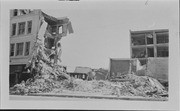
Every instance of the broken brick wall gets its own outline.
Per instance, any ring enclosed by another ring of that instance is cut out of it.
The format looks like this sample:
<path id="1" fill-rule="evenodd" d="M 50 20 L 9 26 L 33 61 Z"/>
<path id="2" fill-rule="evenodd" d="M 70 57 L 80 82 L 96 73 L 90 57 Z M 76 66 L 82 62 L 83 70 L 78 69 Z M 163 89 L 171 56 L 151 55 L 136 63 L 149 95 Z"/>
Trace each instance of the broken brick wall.
<path id="1" fill-rule="evenodd" d="M 136 72 L 136 64 L 133 63 L 137 60 L 133 59 L 110 59 L 110 78 L 122 76 L 122 75 L 127 74 L 130 72 L 128 71 L 135 72 Z M 130 66 L 131 63 L 131 68 Z"/>

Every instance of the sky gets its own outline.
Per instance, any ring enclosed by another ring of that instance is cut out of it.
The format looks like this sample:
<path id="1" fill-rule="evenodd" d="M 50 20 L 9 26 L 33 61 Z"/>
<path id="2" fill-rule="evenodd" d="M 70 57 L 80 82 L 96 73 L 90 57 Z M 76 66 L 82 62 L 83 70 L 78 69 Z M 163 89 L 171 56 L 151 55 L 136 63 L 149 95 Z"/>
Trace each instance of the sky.
<path id="1" fill-rule="evenodd" d="M 62 17 L 66 16 L 71 20 L 74 31 L 74 34 L 69 34 L 61 40 L 62 48 L 62 63 L 60 64 L 67 66 L 67 69 L 73 71 L 76 66 L 82 66 L 94 68 L 109 68 L 109 58 L 130 58 L 130 30 L 135 31 L 143 30 L 164 29 L 169 29 L 171 34 L 170 38 L 178 33 L 178 1 L 172 0 L 164 0 L 166 1 L 158 0 L 139 0 L 133 1 L 129 0 L 123 1 L 122 0 L 104 1 L 100 0 L 96 1 L 88 1 L 84 1 L 74 2 L 66 2 L 60 1 L 52 8 L 48 9 L 46 8 L 41 10 L 51 16 L 58 17 Z"/>

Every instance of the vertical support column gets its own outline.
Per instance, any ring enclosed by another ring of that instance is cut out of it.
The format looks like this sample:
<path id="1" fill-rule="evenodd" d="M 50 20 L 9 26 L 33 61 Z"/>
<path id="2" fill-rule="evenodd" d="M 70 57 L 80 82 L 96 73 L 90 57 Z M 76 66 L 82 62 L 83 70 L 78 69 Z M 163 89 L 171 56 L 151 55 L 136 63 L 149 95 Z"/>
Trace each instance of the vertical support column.
<path id="1" fill-rule="evenodd" d="M 26 36 L 28 27 L 28 22 L 26 20 L 25 22 L 25 31 L 24 33 Z"/>
<path id="2" fill-rule="evenodd" d="M 155 31 L 153 31 L 153 38 L 154 50 L 154 56 L 156 59 L 157 55 L 157 45 L 156 47 L 157 42 L 156 35 Z"/>
<path id="3" fill-rule="evenodd" d="M 146 52 L 145 57 L 146 64 L 146 68 L 145 77 L 147 75 L 147 71 L 148 67 L 147 64 L 148 60 L 148 56 L 147 45 L 147 40 L 146 33 L 144 34 L 145 36 L 145 48 Z"/>
<path id="4" fill-rule="evenodd" d="M 148 56 L 147 47 L 147 40 L 146 33 L 144 34 L 145 38 L 145 45 L 146 53 L 145 58 L 149 57 Z"/>
<path id="5" fill-rule="evenodd" d="M 19 23 L 16 23 L 16 32 L 15 36 L 19 35 L 18 34 L 19 27 Z"/>
<path id="6" fill-rule="evenodd" d="M 129 30 L 130 34 L 129 33 L 130 39 L 130 58 L 132 58 L 132 39 L 131 34 L 131 30 Z"/>

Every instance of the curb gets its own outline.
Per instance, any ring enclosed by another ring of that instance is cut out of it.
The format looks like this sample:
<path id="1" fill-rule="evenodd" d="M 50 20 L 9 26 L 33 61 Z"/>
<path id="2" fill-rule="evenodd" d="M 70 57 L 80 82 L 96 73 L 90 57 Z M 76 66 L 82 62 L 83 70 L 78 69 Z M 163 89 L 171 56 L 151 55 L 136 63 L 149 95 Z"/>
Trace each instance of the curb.
<path id="1" fill-rule="evenodd" d="M 122 100 L 127 100 L 142 101 L 168 101 L 168 99 L 166 98 L 152 98 L 138 97 L 128 97 L 130 96 L 126 97 L 120 97 L 106 96 L 96 96 L 82 95 L 75 95 L 61 94 L 48 94 L 42 93 L 44 94 L 40 93 L 42 94 L 35 93 L 33 94 L 29 94 L 26 96 L 39 96 L 54 97 L 62 97 L 77 98 L 84 98 L 99 99 L 107 99 Z"/>

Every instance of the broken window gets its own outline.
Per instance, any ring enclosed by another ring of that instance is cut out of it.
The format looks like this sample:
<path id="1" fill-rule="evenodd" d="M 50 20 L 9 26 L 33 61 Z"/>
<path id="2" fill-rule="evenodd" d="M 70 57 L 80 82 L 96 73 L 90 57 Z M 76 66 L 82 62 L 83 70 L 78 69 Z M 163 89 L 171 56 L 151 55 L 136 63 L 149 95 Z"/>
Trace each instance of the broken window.
<path id="1" fill-rule="evenodd" d="M 21 11 L 20 15 L 22 15 L 26 14 L 26 12 L 23 8 L 22 10 L 21 8 L 20 13 Z"/>
<path id="2" fill-rule="evenodd" d="M 17 16 L 18 14 L 18 10 L 16 9 L 14 9 L 13 14 L 13 16 Z"/>
<path id="3" fill-rule="evenodd" d="M 52 38 L 46 38 L 45 45 L 46 48 L 51 49 L 52 49 L 53 46 L 54 48 L 54 39 Z"/>
<path id="4" fill-rule="evenodd" d="M 146 48 L 144 47 L 140 48 L 132 48 L 132 58 L 144 58 L 146 55 Z"/>
<path id="5" fill-rule="evenodd" d="M 132 45 L 145 45 L 145 34 L 135 34 L 137 35 L 132 35 Z"/>
<path id="6" fill-rule="evenodd" d="M 17 43 L 16 46 L 16 56 L 21 55 L 23 55 L 23 43 Z"/>
<path id="7" fill-rule="evenodd" d="M 57 31 L 57 26 L 52 26 L 52 34 L 55 35 Z"/>
<path id="8" fill-rule="evenodd" d="M 168 47 L 164 47 L 160 46 L 162 47 L 157 47 L 157 57 L 168 57 L 169 55 Z"/>
<path id="9" fill-rule="evenodd" d="M 62 32 L 62 26 L 60 26 L 59 29 L 59 34 L 63 33 Z"/>
<path id="10" fill-rule="evenodd" d="M 27 24 L 27 34 L 30 34 L 32 29 L 32 21 L 28 21 Z"/>
<path id="11" fill-rule="evenodd" d="M 147 42 L 147 44 L 153 44 L 153 35 L 151 34 L 146 34 Z"/>
<path id="12" fill-rule="evenodd" d="M 154 57 L 154 47 L 148 47 L 147 50 L 148 57 Z"/>
<path id="13" fill-rule="evenodd" d="M 12 36 L 16 35 L 16 23 L 15 23 L 13 24 L 12 25 Z"/>
<path id="14" fill-rule="evenodd" d="M 26 42 L 25 47 L 25 55 L 24 53 L 25 56 L 29 55 L 30 46 L 30 42 Z"/>
<path id="15" fill-rule="evenodd" d="M 10 56 L 14 56 L 14 50 L 15 44 L 10 44 Z"/>
<path id="16" fill-rule="evenodd" d="M 169 37 L 168 32 L 164 32 L 162 33 L 156 33 L 157 43 L 157 44 L 164 43 L 168 43 L 169 41 Z"/>
<path id="17" fill-rule="evenodd" d="M 24 34 L 25 30 L 25 22 L 21 22 L 20 24 L 19 22 L 19 28 L 18 33 L 19 35 Z"/>

